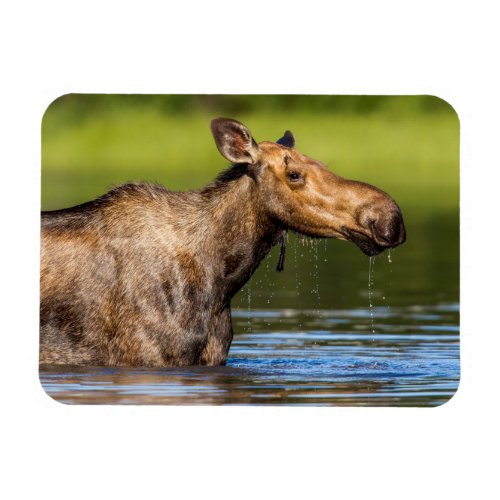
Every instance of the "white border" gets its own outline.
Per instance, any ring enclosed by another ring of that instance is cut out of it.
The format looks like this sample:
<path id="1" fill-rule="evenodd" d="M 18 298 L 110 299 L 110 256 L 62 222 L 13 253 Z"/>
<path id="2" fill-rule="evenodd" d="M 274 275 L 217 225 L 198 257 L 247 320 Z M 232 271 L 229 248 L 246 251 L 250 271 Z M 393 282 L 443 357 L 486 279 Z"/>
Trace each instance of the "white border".
<path id="1" fill-rule="evenodd" d="M 493 3 L 479 1 L 467 9 L 454 2 L 376 2 L 324 3 L 309 1 L 304 6 L 257 1 L 241 3 L 214 1 L 197 5 L 188 0 L 175 7 L 153 2 L 23 2 L 2 9 L 0 34 L 2 51 L 1 136 L 2 196 L 2 374 L 3 416 L 2 437 L 3 479 L 0 485 L 4 498 L 147 498 L 158 495 L 173 498 L 337 497 L 358 498 L 492 498 L 498 495 L 496 452 L 491 460 L 487 451 L 499 449 L 498 402 L 494 371 L 498 365 L 497 268 L 496 180 L 499 109 L 497 63 L 498 30 Z M 86 407 L 55 404 L 40 388 L 37 375 L 38 227 L 40 148 L 40 120 L 46 106 L 57 96 L 68 92 L 215 93 L 435 94 L 453 104 L 461 120 L 462 337 L 462 382 L 456 397 L 437 409 L 356 408 Z"/>

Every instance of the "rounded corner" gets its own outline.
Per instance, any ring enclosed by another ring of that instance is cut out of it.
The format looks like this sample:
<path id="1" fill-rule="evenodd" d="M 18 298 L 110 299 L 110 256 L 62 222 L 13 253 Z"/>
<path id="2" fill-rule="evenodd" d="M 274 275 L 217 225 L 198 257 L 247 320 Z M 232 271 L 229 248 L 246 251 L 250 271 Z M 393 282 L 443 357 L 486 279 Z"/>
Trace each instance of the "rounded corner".
<path id="1" fill-rule="evenodd" d="M 47 391 L 43 384 L 41 380 L 40 373 L 40 368 L 38 371 L 38 378 L 39 386 L 42 392 L 51 402 L 55 402 L 57 404 L 65 406 L 67 406 L 71 403 L 66 403 L 55 398 Z"/>
<path id="2" fill-rule="evenodd" d="M 456 120 L 459 127 L 460 127 L 460 117 L 454 105 L 450 103 L 447 99 L 445 99 L 442 97 L 432 94 L 424 94 L 427 98 L 436 100 L 439 104 L 440 106 L 448 108 L 454 116 Z"/>
<path id="3" fill-rule="evenodd" d="M 50 102 L 45 108 L 45 109 L 42 114 L 41 121 L 41 123 L 43 129 L 43 124 L 49 110 L 60 101 L 70 96 L 75 94 L 70 92 L 63 94 L 59 95 L 50 101 Z"/>
<path id="4" fill-rule="evenodd" d="M 441 408 L 448 404 L 449 402 L 453 400 L 459 391 L 461 384 L 461 375 L 458 380 L 458 384 L 453 393 L 447 400 L 433 407 L 434 408 Z"/>

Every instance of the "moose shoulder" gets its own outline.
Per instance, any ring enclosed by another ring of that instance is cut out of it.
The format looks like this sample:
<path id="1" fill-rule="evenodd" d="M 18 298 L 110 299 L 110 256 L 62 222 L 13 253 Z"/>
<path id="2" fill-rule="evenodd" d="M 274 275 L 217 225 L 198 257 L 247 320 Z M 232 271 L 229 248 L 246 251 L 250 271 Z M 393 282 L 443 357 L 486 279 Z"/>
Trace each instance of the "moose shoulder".
<path id="1" fill-rule="evenodd" d="M 232 297 L 248 280 L 263 258 L 289 229 L 311 237 L 330 237 L 352 241 L 369 256 L 402 243 L 406 237 L 400 209 L 387 194 L 368 184 L 342 179 L 320 162 L 305 156 L 295 149 L 293 135 L 288 131 L 280 141 L 257 143 L 244 125 L 234 120 L 219 118 L 210 123 L 218 151 L 233 164 L 211 184 L 198 191 L 174 192 L 152 184 L 128 184 L 114 189 L 98 199 L 73 208 L 42 213 L 41 238 L 41 315 L 40 362 L 50 364 L 142 366 L 220 365 L 225 363 L 232 338 L 230 303 Z"/>

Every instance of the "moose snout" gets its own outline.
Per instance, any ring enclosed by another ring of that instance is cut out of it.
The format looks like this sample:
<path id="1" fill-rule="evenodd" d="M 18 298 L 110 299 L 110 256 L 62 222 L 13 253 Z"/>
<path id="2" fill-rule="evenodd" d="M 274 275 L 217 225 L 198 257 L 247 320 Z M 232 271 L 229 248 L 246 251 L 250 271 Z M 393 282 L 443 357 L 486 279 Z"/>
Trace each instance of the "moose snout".
<path id="1" fill-rule="evenodd" d="M 379 246 L 392 248 L 405 242 L 406 236 L 406 231 L 401 212 L 397 209 L 386 213 L 381 214 L 371 223 L 372 237 Z"/>

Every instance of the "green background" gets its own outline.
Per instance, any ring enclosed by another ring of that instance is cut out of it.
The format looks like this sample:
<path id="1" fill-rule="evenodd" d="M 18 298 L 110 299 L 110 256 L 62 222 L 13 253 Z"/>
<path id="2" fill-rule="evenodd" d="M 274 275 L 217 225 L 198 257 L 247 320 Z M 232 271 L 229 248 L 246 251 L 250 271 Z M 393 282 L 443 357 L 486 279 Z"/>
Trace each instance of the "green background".
<path id="1" fill-rule="evenodd" d="M 392 264 L 383 255 L 376 259 L 373 294 L 373 301 L 398 305 L 458 302 L 459 236 L 459 122 L 455 111 L 442 99 L 431 96 L 291 96 L 89 95 L 69 94 L 59 98 L 49 106 L 42 120 L 42 209 L 49 210 L 72 206 L 99 196 L 115 185 L 129 181 L 156 181 L 173 190 L 197 189 L 212 180 L 228 164 L 217 151 L 209 127 L 210 119 L 221 116 L 234 118 L 248 125 L 256 140 L 277 140 L 287 128 L 294 133 L 297 147 L 302 153 L 322 161 L 334 172 L 344 177 L 371 183 L 389 193 L 401 206 L 407 228 L 407 242 L 393 252 Z M 284 274 L 274 273 L 277 248 L 261 266 L 247 287 L 233 300 L 236 307 L 322 308 L 366 306 L 368 261 L 354 245 L 336 241 L 302 245 L 291 235 Z"/>
<path id="2" fill-rule="evenodd" d="M 52 103 L 44 115 L 42 125 L 42 208 L 47 209 L 62 208 L 100 195 L 112 185 L 131 180 L 147 180 L 160 182 L 173 189 L 188 189 L 202 186 L 211 180 L 226 165 L 214 145 L 209 128 L 209 121 L 216 116 L 227 116 L 240 120 L 249 127 L 257 141 L 278 139 L 286 128 L 295 134 L 298 149 L 309 156 L 319 159 L 340 175 L 369 182 L 391 192 L 400 204 L 421 205 L 423 195 L 427 204 L 453 208 L 458 207 L 458 120 L 454 111 L 446 102 L 431 96 L 145 96 L 127 95 L 73 95 L 64 95 Z"/>

